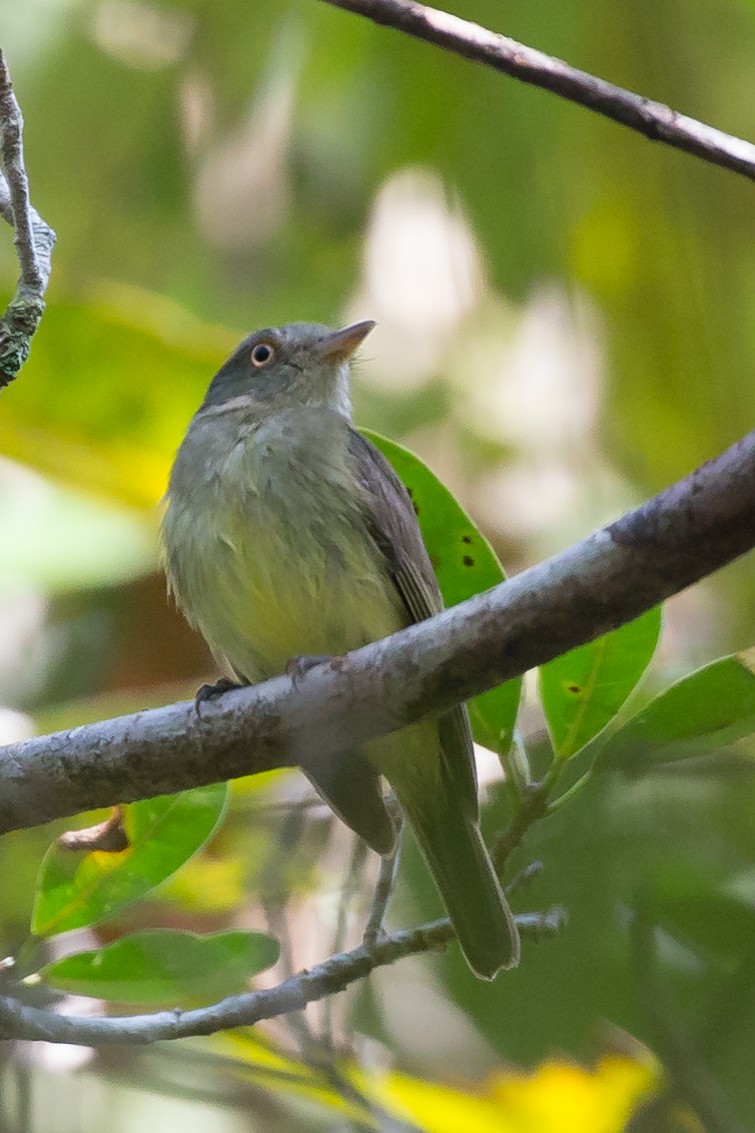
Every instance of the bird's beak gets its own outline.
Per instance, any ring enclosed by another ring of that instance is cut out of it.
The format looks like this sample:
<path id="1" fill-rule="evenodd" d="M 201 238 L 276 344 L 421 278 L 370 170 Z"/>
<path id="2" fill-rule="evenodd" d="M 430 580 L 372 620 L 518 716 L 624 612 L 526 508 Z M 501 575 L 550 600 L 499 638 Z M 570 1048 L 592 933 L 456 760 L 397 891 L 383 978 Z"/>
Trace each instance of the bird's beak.
<path id="1" fill-rule="evenodd" d="M 314 347 L 314 352 L 317 358 L 322 361 L 342 362 L 349 359 L 367 336 L 374 328 L 376 324 L 374 320 L 365 320 L 328 334 L 319 340 Z"/>

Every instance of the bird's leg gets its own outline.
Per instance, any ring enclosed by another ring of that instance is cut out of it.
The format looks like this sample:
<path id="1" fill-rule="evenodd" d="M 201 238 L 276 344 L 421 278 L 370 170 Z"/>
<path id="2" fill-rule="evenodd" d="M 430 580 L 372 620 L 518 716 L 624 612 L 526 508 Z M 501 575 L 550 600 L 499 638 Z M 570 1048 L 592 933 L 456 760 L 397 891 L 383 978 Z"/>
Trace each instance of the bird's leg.
<path id="1" fill-rule="evenodd" d="M 242 687 L 242 682 L 234 681 L 226 677 L 221 677 L 213 684 L 204 684 L 198 689 L 194 699 L 195 710 L 200 719 L 202 715 L 201 707 L 204 703 L 216 699 L 231 689 Z"/>
<path id="2" fill-rule="evenodd" d="M 285 668 L 285 672 L 290 678 L 296 687 L 306 674 L 310 670 L 318 665 L 332 660 L 331 655 L 325 654 L 320 655 L 308 655 L 292 657 L 286 664 Z"/>

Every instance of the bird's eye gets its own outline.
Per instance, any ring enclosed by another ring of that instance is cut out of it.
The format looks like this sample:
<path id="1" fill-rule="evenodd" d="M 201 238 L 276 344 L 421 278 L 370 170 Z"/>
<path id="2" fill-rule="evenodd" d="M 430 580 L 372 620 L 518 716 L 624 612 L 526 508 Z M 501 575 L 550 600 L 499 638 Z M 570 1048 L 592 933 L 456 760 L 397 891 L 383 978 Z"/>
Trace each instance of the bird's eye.
<path id="1" fill-rule="evenodd" d="M 251 352 L 251 361 L 255 367 L 260 368 L 270 363 L 274 357 L 274 348 L 268 343 L 263 342 L 255 345 Z"/>

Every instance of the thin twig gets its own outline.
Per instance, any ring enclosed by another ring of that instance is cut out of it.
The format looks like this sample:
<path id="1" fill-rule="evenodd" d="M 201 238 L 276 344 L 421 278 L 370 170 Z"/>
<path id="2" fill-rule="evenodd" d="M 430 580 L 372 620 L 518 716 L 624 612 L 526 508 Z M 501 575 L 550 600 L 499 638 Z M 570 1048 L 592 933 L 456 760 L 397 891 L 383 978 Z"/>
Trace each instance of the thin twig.
<path id="1" fill-rule="evenodd" d="M 24 162 L 23 141 L 23 120 L 20 108 L 14 94 L 10 74 L 4 56 L 0 50 L 0 121 L 2 157 L 3 168 L 8 186 L 12 213 L 10 220 L 15 229 L 14 241 L 21 270 L 21 284 L 32 293 L 39 292 L 44 284 L 34 241 L 27 175 Z"/>
<path id="2" fill-rule="evenodd" d="M 755 546 L 755 431 L 715 459 L 617 521 L 556 556 L 471 599 L 407 629 L 312 670 L 294 684 L 287 676 L 227 693 L 198 719 L 192 702 L 154 709 L 11 745 L 0 751 L 0 833 L 118 801 L 127 802 L 282 766 L 304 763 L 311 752 L 350 750 L 375 737 L 456 704 L 622 625 Z"/>
<path id="3" fill-rule="evenodd" d="M 520 799 L 519 807 L 513 815 L 508 827 L 496 839 L 492 849 L 491 855 L 497 875 L 502 878 L 511 855 L 520 844 L 528 830 L 547 813 L 549 800 L 563 766 L 559 761 L 553 761 L 550 769 L 541 781 L 529 785 Z"/>
<path id="4" fill-rule="evenodd" d="M 541 877 L 544 871 L 544 867 L 542 862 L 536 860 L 529 863 L 518 872 L 512 878 L 505 886 L 505 896 L 509 898 L 527 888 L 534 883 L 537 879 Z"/>
<path id="5" fill-rule="evenodd" d="M 346 943 L 348 931 L 349 912 L 352 902 L 361 889 L 361 883 L 369 848 L 363 840 L 357 837 L 354 842 L 351 858 L 345 881 L 342 887 L 337 916 L 337 921 L 332 943 L 331 952 L 339 952 L 344 950 Z"/>
<path id="6" fill-rule="evenodd" d="M 9 384 L 16 376 L 29 354 L 31 339 L 37 328 L 45 307 L 44 296 L 50 278 L 52 250 L 57 236 L 31 205 L 23 149 L 23 117 L 14 94 L 8 67 L 0 50 L 0 153 L 3 171 L 0 175 L 0 215 L 15 228 L 14 242 L 20 266 L 20 276 L 15 295 L 0 320 L 0 390 Z"/>
<path id="7" fill-rule="evenodd" d="M 563 61 L 451 14 L 408 0 L 324 0 L 329 4 L 352 12 L 507 74 L 523 82 L 540 87 L 583 106 L 638 132 L 647 138 L 684 151 L 755 180 L 755 145 L 681 114 L 665 105 L 614 85 L 589 73 L 576 69 Z"/>
<path id="8" fill-rule="evenodd" d="M 369 849 L 366 843 L 357 836 L 353 841 L 351 857 L 345 880 L 340 893 L 335 929 L 330 950 L 331 955 L 345 950 L 348 934 L 349 914 L 355 897 L 359 892 Z M 331 1052 L 334 1048 L 333 999 L 328 997 L 324 1002 L 322 1013 L 321 1041 Z"/>
<path id="9" fill-rule="evenodd" d="M 277 836 L 272 839 L 267 861 L 260 872 L 258 883 L 261 894 L 261 904 L 266 920 L 268 932 L 278 940 L 280 946 L 279 965 L 284 980 L 292 977 L 295 972 L 294 956 L 288 914 L 288 897 L 284 880 L 285 872 L 299 845 L 305 829 L 304 811 L 295 807 L 286 812 Z M 290 1012 L 287 1017 L 288 1027 L 298 1044 L 304 1058 L 316 1041 L 304 1012 Z"/>
<path id="10" fill-rule="evenodd" d="M 301 1010 L 308 1004 L 340 992 L 378 968 L 394 963 L 407 956 L 443 949 L 455 937 L 450 921 L 443 919 L 413 929 L 398 931 L 382 938 L 371 949 L 361 945 L 353 950 L 336 955 L 270 989 L 262 989 L 226 999 L 207 1007 L 183 1012 L 179 1009 L 147 1015 L 91 1018 L 59 1014 L 26 1005 L 9 996 L 0 996 L 0 1037 L 94 1046 L 118 1044 L 139 1045 L 164 1040 L 211 1034 L 223 1029 L 253 1025 L 262 1020 Z M 557 935 L 562 930 L 563 920 L 559 910 L 544 913 L 519 914 L 515 918 L 521 938 L 536 941 Z"/>
<path id="11" fill-rule="evenodd" d="M 400 862 L 404 825 L 404 819 L 397 804 L 395 810 L 396 840 L 394 852 L 391 856 L 382 859 L 372 903 L 363 934 L 363 943 L 369 948 L 374 946 L 382 934 L 385 916 L 393 891 Z"/>

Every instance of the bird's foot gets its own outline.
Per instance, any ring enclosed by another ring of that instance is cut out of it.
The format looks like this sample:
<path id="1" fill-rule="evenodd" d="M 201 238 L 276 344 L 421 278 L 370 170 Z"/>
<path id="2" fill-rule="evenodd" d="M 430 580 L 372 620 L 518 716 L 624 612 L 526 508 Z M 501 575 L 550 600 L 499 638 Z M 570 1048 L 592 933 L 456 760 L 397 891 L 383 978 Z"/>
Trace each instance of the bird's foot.
<path id="1" fill-rule="evenodd" d="M 297 687 L 307 672 L 318 665 L 332 660 L 331 655 L 325 654 L 321 655 L 311 655 L 297 656 L 292 658 L 286 663 L 285 670 L 286 675 L 290 677 L 295 687 Z"/>
<path id="2" fill-rule="evenodd" d="M 205 684 L 200 687 L 197 692 L 194 699 L 195 709 L 198 717 L 202 718 L 202 705 L 209 701 L 215 700 L 229 690 L 241 687 L 239 683 L 225 677 L 221 677 L 215 684 Z"/>

